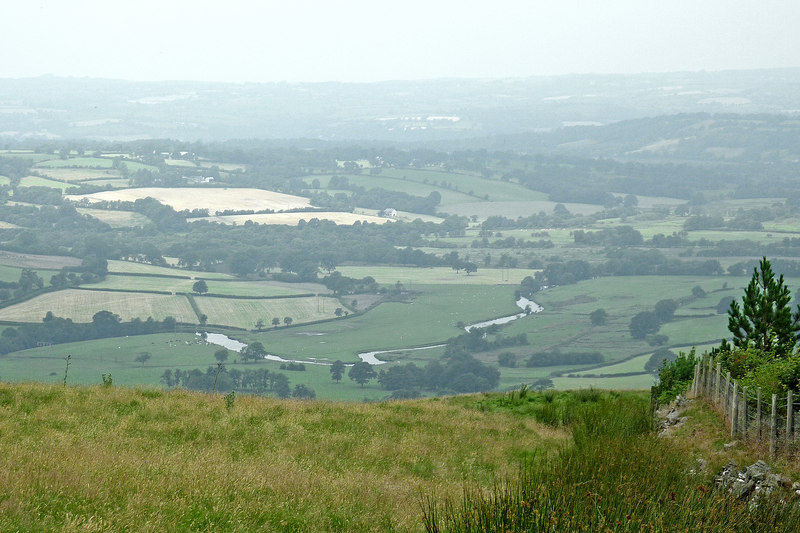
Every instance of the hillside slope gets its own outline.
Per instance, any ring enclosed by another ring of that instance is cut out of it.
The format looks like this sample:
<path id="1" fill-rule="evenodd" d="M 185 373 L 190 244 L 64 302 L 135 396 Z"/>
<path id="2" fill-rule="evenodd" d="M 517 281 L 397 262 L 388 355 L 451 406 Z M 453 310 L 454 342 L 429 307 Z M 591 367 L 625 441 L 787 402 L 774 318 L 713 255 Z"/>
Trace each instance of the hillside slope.
<path id="1" fill-rule="evenodd" d="M 546 451 L 565 441 L 566 433 L 504 414 L 483 413 L 446 400 L 367 404 L 289 401 L 247 396 L 236 397 L 229 411 L 222 396 L 188 392 L 122 388 L 0 383 L 0 454 L 5 468 L 0 469 L 0 531 L 351 531 L 417 531 L 423 529 L 420 500 L 423 494 L 459 495 L 465 480 L 488 486 L 494 477 L 508 475 L 535 449 Z"/>

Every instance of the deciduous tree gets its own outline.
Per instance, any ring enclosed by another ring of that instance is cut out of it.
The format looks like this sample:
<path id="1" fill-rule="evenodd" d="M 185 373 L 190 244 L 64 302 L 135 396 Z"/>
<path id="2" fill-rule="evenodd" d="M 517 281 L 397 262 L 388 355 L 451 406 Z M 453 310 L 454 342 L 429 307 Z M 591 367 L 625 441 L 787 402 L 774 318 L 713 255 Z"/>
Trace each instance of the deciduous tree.
<path id="1" fill-rule="evenodd" d="M 361 360 L 353 365 L 348 373 L 350 379 L 359 383 L 362 387 L 372 379 L 378 376 L 377 375 L 371 364 Z"/>

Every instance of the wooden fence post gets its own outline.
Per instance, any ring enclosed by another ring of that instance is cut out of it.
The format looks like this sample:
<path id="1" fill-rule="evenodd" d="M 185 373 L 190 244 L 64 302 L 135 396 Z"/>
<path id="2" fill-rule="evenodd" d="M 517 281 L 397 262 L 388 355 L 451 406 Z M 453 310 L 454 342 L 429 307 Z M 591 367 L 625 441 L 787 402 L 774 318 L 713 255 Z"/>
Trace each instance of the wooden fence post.
<path id="1" fill-rule="evenodd" d="M 724 413 L 730 414 L 729 407 L 731 399 L 731 372 L 726 372 L 724 384 L 723 398 L 722 409 Z"/>
<path id="2" fill-rule="evenodd" d="M 695 397 L 697 396 L 698 389 L 700 377 L 700 373 L 701 365 L 697 364 L 694 369 L 694 375 L 692 383 L 692 396 Z"/>
<path id="3" fill-rule="evenodd" d="M 731 438 L 735 438 L 737 430 L 738 410 L 738 381 L 734 380 L 733 385 L 733 393 L 730 405 L 731 431 Z"/>
<path id="4" fill-rule="evenodd" d="M 761 387 L 757 387 L 757 401 L 756 415 L 757 427 L 757 435 L 760 440 L 763 432 L 762 431 L 762 392 Z"/>
<path id="5" fill-rule="evenodd" d="M 746 386 L 742 388 L 742 399 L 743 397 L 742 406 L 743 414 L 742 429 L 742 433 L 747 438 L 749 421 L 748 420 L 748 389 Z"/>
<path id="6" fill-rule="evenodd" d="M 713 358 L 709 357 L 708 361 L 707 374 L 707 396 L 711 399 L 713 399 L 713 394 L 714 390 L 713 388 L 714 380 L 713 382 L 714 377 L 713 366 Z"/>
<path id="7" fill-rule="evenodd" d="M 721 362 L 718 362 L 716 366 L 716 379 L 715 396 L 714 400 L 718 405 L 720 400 L 722 391 L 721 388 L 721 381 L 722 377 L 721 372 Z"/>
<path id="8" fill-rule="evenodd" d="M 793 439 L 793 394 L 790 389 L 787 393 L 787 400 L 786 423 L 786 443 L 787 447 L 790 447 Z"/>
<path id="9" fill-rule="evenodd" d="M 776 441 L 777 419 L 777 394 L 772 394 L 772 404 L 770 424 L 769 454 L 772 459 L 775 455 Z"/>

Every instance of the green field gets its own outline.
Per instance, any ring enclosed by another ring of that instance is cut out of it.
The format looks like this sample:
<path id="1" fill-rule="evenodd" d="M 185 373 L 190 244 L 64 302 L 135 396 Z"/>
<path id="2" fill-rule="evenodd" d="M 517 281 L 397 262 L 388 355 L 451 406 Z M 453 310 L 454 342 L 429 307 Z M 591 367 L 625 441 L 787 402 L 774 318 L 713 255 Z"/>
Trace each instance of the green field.
<path id="1" fill-rule="evenodd" d="M 127 160 L 123 160 L 122 162 L 128 169 L 130 173 L 134 173 L 139 170 L 145 170 L 154 173 L 158 173 L 159 169 L 157 166 L 145 164 L 140 162 Z"/>
<path id="2" fill-rule="evenodd" d="M 476 272 L 468 275 L 462 271 L 458 272 L 448 267 L 419 268 L 415 267 L 359 266 L 341 266 L 336 269 L 343 275 L 360 279 L 367 276 L 373 277 L 379 284 L 392 285 L 399 281 L 408 289 L 413 290 L 416 285 L 444 284 L 461 285 L 518 285 L 525 276 L 531 276 L 535 274 L 536 270 L 516 269 L 480 268 Z"/>
<path id="3" fill-rule="evenodd" d="M 357 361 L 356 353 L 366 351 L 395 349 L 440 343 L 462 332 L 456 326 L 457 322 L 472 323 L 496 317 L 509 315 L 519 311 L 513 301 L 514 291 L 512 287 L 466 286 L 455 289 L 448 285 L 431 285 L 421 288 L 419 293 L 408 296 L 407 301 L 383 303 L 365 314 L 346 319 L 294 328 L 280 328 L 259 334 L 251 332 L 242 336 L 244 342 L 260 341 L 274 354 L 290 359 L 322 358 L 331 361 L 340 359 L 346 362 Z"/>
<path id="4" fill-rule="evenodd" d="M 77 186 L 74 184 L 61 182 L 34 176 L 28 176 L 22 178 L 20 182 L 20 187 L 32 187 L 36 186 L 53 188 L 61 190 L 63 192 L 68 189 Z"/>
<path id="5" fill-rule="evenodd" d="M 31 150 L 6 150 L 1 152 L 0 151 L 0 156 L 8 158 L 18 158 L 31 160 L 35 163 L 58 157 L 50 154 L 35 153 Z"/>
<path id="6" fill-rule="evenodd" d="M 15 282 L 19 280 L 22 268 L 13 267 L 2 265 L 0 265 L 0 281 L 7 282 Z"/>
<path id="7" fill-rule="evenodd" d="M 569 390 L 593 388 L 598 389 L 629 390 L 644 390 L 648 389 L 655 384 L 654 376 L 650 374 L 641 374 L 636 376 L 614 377 L 583 377 L 579 378 L 565 377 L 556 377 L 552 378 L 553 383 L 555 388 L 561 390 Z"/>
<path id="8" fill-rule="evenodd" d="M 64 159 L 51 159 L 37 163 L 37 167 L 76 167 L 99 168 L 112 168 L 113 164 L 112 160 L 105 158 L 81 157 L 74 157 L 76 158 Z"/>
<path id="9" fill-rule="evenodd" d="M 0 357 L 0 377 L 7 381 L 36 381 L 57 383 L 63 381 L 66 355 L 70 353 L 69 383 L 92 384 L 102 383 L 101 374 L 112 373 L 115 383 L 132 386 L 137 384 L 160 385 L 160 377 L 166 368 L 203 368 L 216 364 L 212 354 L 221 347 L 202 342 L 199 336 L 189 333 L 163 333 L 156 334 L 103 339 L 62 344 L 20 351 Z M 143 366 L 133 360 L 142 352 L 149 352 L 152 358 Z"/>
<path id="10" fill-rule="evenodd" d="M 120 179 L 120 174 L 116 169 L 106 168 L 102 169 L 86 168 L 50 167 L 50 168 L 38 169 L 38 173 L 44 174 L 46 176 L 58 180 L 72 182 L 92 181 L 98 183 L 93 180 L 114 179 Z"/>
<path id="11" fill-rule="evenodd" d="M 632 316 L 639 312 L 652 310 L 655 303 L 662 299 L 688 299 L 689 303 L 706 307 L 716 306 L 720 297 L 731 291 L 711 292 L 721 288 L 724 282 L 739 291 L 746 283 L 746 278 L 673 276 L 643 276 L 639 277 L 612 277 L 583 281 L 576 284 L 544 290 L 534 295 L 534 300 L 544 307 L 544 311 L 532 319 L 513 322 L 504 328 L 504 333 L 513 335 L 526 332 L 531 346 L 512 349 L 520 358 L 534 352 L 559 349 L 563 352 L 601 352 L 609 364 L 625 359 L 637 354 L 651 353 L 654 349 L 646 341 L 632 338 L 628 328 Z M 699 317 L 680 316 L 699 313 L 679 307 L 674 320 L 661 326 L 659 333 L 669 337 L 667 346 L 688 345 L 717 340 L 727 335 L 727 316 L 714 313 L 709 316 Z M 600 307 L 608 312 L 608 322 L 602 326 L 592 326 L 588 314 Z M 690 299 L 691 291 L 698 284 L 708 292 L 704 298 Z M 573 366 L 569 372 L 581 370 Z"/>
<path id="12" fill-rule="evenodd" d="M 651 357 L 651 354 L 647 354 L 635 357 L 634 357 L 626 361 L 589 370 L 575 372 L 574 375 L 581 376 L 587 374 L 615 374 L 637 372 L 645 372 L 645 365 Z"/>
<path id="13" fill-rule="evenodd" d="M 12 353 L 0 357 L 0 381 L 31 381 L 57 383 L 63 382 L 66 355 L 70 353 L 69 383 L 90 385 L 102 383 L 101 374 L 112 374 L 115 384 L 127 386 L 141 385 L 164 386 L 160 379 L 165 370 L 181 369 L 187 371 L 197 368 L 204 372 L 209 367 L 217 367 L 214 355 L 222 347 L 202 341 L 199 335 L 188 333 L 160 333 L 156 334 L 93 340 L 41 347 Z M 318 397 L 335 400 L 354 401 L 384 399 L 388 394 L 375 380 L 362 387 L 346 377 L 339 383 L 333 382 L 328 365 L 306 364 L 303 372 L 282 371 L 279 362 L 266 360 L 255 363 L 242 363 L 235 352 L 231 352 L 225 368 L 243 371 L 264 368 L 272 372 L 284 372 L 292 385 L 302 383 L 314 389 Z M 152 356 L 144 365 L 134 360 L 143 351 Z M 266 349 L 271 352 L 268 338 L 264 338 Z"/>
<path id="14" fill-rule="evenodd" d="M 472 201 L 454 202 L 441 208 L 449 213 L 464 216 L 476 216 L 481 220 L 491 216 L 503 216 L 513 219 L 520 217 L 527 217 L 544 212 L 550 214 L 558 203 L 544 200 L 530 201 L 481 201 L 476 199 Z M 562 203 L 572 214 L 587 215 L 602 210 L 602 206 L 590 204 L 568 203 Z"/>
<path id="15" fill-rule="evenodd" d="M 529 189 L 515 183 L 505 182 L 498 179 L 487 179 L 475 174 L 428 171 L 415 171 L 408 169 L 386 169 L 377 176 L 368 176 L 372 178 L 392 178 L 385 180 L 386 185 L 379 185 L 385 188 L 390 189 L 394 188 L 391 182 L 404 181 L 411 181 L 423 184 L 425 179 L 431 184 L 436 181 L 441 187 L 442 182 L 447 182 L 450 187 L 458 186 L 458 191 L 472 193 L 469 195 L 483 198 L 488 195 L 491 201 L 499 201 L 522 200 L 530 201 L 547 200 L 547 194 Z"/>
<path id="16" fill-rule="evenodd" d="M 425 197 L 436 190 L 441 196 L 441 204 L 442 208 L 447 205 L 472 201 L 481 201 L 469 195 L 467 189 L 451 190 L 431 184 L 427 184 L 411 181 L 405 181 L 397 179 L 381 178 L 380 176 L 360 175 L 346 175 L 350 184 L 369 189 L 378 187 L 405 193 L 416 196 L 421 196 Z M 314 177 L 320 180 L 322 186 L 326 188 L 331 176 L 319 176 L 315 175 Z M 348 191 L 329 190 L 330 194 Z"/>

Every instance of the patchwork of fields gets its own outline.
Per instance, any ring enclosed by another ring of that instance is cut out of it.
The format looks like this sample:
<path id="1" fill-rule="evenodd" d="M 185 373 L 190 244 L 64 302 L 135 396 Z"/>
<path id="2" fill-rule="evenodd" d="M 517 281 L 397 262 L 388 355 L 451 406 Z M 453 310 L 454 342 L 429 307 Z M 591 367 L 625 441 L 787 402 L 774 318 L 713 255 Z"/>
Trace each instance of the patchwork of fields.
<path id="1" fill-rule="evenodd" d="M 199 327 L 201 314 L 213 328 L 246 343 L 261 341 L 270 353 L 287 359 L 315 362 L 356 361 L 361 351 L 394 350 L 380 357 L 389 364 L 424 364 L 443 358 L 442 347 L 410 352 L 409 348 L 440 344 L 463 332 L 462 325 L 517 313 L 515 291 L 524 277 L 537 275 L 543 265 L 580 260 L 596 266 L 619 253 L 612 244 L 576 245 L 575 232 L 632 227 L 646 240 L 658 234 L 702 242 L 685 250 L 674 247 L 652 248 L 668 258 L 718 259 L 707 252 L 713 242 L 748 240 L 776 246 L 799 235 L 796 217 L 785 216 L 745 230 L 716 227 L 685 231 L 688 214 L 675 208 L 686 203 L 680 198 L 637 196 L 641 212 L 582 219 L 574 226 L 556 223 L 549 227 L 531 227 L 532 223 L 514 225 L 513 218 L 552 213 L 559 202 L 500 173 L 426 168 L 381 168 L 369 173 L 350 173 L 343 168 L 335 175 L 355 188 L 328 189 L 333 176 L 330 167 L 305 169 L 285 191 L 298 191 L 304 183 L 315 192 L 356 196 L 359 190 L 382 189 L 425 198 L 436 191 L 441 197 L 440 216 L 464 216 L 464 231 L 426 233 L 417 239 L 415 249 L 440 257 L 452 251 L 480 268 L 471 275 L 448 267 L 420 268 L 407 266 L 353 264 L 341 257 L 335 270 L 352 278 L 373 277 L 390 294 L 335 297 L 319 283 L 280 283 L 266 279 L 240 279 L 226 273 L 191 271 L 128 261 L 108 261 L 109 275 L 98 283 L 48 293 L 0 309 L 0 321 L 39 323 L 47 312 L 79 322 L 90 322 L 97 311 L 108 310 L 125 320 L 173 317 L 181 323 Z M 516 356 L 516 367 L 501 367 L 500 389 L 549 377 L 558 388 L 588 387 L 647 388 L 653 380 L 644 367 L 655 349 L 686 350 L 694 344 L 712 343 L 726 335 L 727 316 L 717 310 L 720 299 L 739 296 L 749 277 L 689 276 L 605 276 L 543 289 L 533 297 L 545 310 L 503 326 L 500 336 L 527 335 L 528 344 L 488 350 L 474 356 L 488 365 L 498 365 L 500 353 Z M 43 186 L 64 191 L 75 185 L 111 185 L 119 189 L 65 197 L 82 204 L 78 212 L 98 218 L 114 228 L 142 228 L 152 223 L 143 213 L 97 209 L 89 204 L 101 201 L 130 201 L 150 197 L 179 210 L 207 209 L 212 214 L 224 211 L 284 211 L 312 207 L 309 198 L 255 188 L 219 187 L 131 187 L 131 173 L 195 174 L 183 180 L 203 180 L 208 173 L 224 180 L 248 170 L 246 165 L 166 158 L 156 166 L 146 157 L 135 160 L 125 154 L 84 157 L 7 151 L 2 155 L 32 158 L 36 163 L 21 180 L 19 187 Z M 106 365 L 128 383 L 158 384 L 163 368 L 206 369 L 215 350 L 188 332 L 167 340 L 151 335 L 135 341 L 108 339 L 80 343 L 68 349 L 94 355 L 92 365 Z M 354 212 L 332 211 L 209 216 L 199 219 L 226 224 L 298 225 L 315 217 L 348 226 L 358 221 L 382 224 L 391 220 L 377 216 L 378 209 L 355 208 Z M 0 252 L 0 280 L 13 285 L 24 268 L 34 268 L 46 283 L 59 268 L 80 266 L 78 258 Z M 312 386 L 321 396 L 348 399 L 380 399 L 387 394 L 374 382 L 362 388 L 350 382 L 333 383 L 326 366 L 311 365 L 295 380 Z M 631 317 L 663 299 L 674 299 L 680 304 L 674 318 L 659 327 L 659 339 L 633 339 L 629 328 Z M 712 191 L 704 213 L 728 217 L 747 209 L 767 211 L 780 207 L 781 198 L 734 199 L 728 191 Z M 0 357 L 0 377 L 23 376 L 26 357 L 42 362 L 37 379 L 50 367 L 62 348 L 48 347 Z M 563 364 L 528 368 L 528 357 L 541 352 L 563 354 L 598 352 L 605 358 L 602 365 Z M 573 215 L 589 215 L 605 208 L 599 204 L 562 203 Z M 400 211 L 397 220 L 442 222 L 443 218 Z M 134 349 L 153 353 L 153 366 L 133 365 Z M 599 308 L 608 312 L 607 323 L 593 326 L 588 315 Z M 735 255 L 719 255 L 722 269 L 744 259 Z M 195 281 L 206 280 L 208 294 L 193 294 Z M 507 217 L 488 230 L 480 223 L 493 216 Z M 78 372 L 91 383 L 97 367 L 87 366 Z M 177 257 L 181 235 L 167 243 Z M 16 225 L 0 220 L 0 228 L 15 229 Z M 257 363 L 275 371 L 278 362 Z M 117 349 L 113 364 L 103 356 Z M 697 286 L 705 292 L 701 297 L 691 294 Z M 336 309 L 351 316 L 338 319 Z M 227 364 L 245 368 L 239 360 Z"/>

